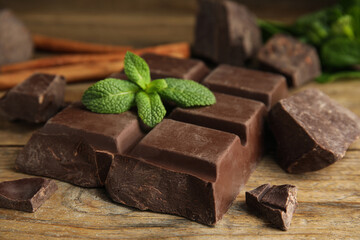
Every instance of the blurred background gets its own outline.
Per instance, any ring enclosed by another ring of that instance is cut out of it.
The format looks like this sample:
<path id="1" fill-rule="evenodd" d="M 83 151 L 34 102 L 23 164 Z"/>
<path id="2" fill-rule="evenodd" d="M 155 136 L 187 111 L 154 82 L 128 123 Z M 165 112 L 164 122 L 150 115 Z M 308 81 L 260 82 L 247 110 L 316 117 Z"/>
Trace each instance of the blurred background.
<path id="1" fill-rule="evenodd" d="M 196 0 L 70 0 L 52 1 L 46 0 L 0 0 L 0 8 L 11 8 L 32 32 L 45 35 L 101 43 L 125 45 L 131 45 L 137 47 L 179 41 L 193 41 L 193 29 L 197 4 Z M 303 0 L 299 1 L 279 0 L 236 0 L 246 5 L 260 18 L 290 22 L 302 14 L 312 12 L 333 4 L 337 2 L 336 0 Z"/>

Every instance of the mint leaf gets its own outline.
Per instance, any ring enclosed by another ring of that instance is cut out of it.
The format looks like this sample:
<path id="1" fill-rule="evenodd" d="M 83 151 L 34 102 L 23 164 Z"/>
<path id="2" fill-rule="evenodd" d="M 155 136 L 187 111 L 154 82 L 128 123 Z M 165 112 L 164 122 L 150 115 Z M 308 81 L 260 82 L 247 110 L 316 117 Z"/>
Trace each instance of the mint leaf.
<path id="1" fill-rule="evenodd" d="M 120 113 L 124 112 L 128 110 L 134 105 L 135 101 L 135 94 L 139 91 L 139 87 L 133 83 L 128 81 L 110 78 L 103 80 L 96 83 L 87 89 L 82 97 L 82 103 L 90 110 L 97 113 Z"/>
<path id="2" fill-rule="evenodd" d="M 135 54 L 128 51 L 125 56 L 124 65 L 124 67 L 125 73 L 129 80 L 135 83 L 139 86 L 144 90 L 146 89 L 147 84 L 149 84 L 151 80 L 149 67 L 145 60 Z"/>
<path id="3" fill-rule="evenodd" d="M 147 86 L 146 91 L 148 93 L 158 92 L 162 90 L 167 87 L 167 84 L 165 80 L 163 79 L 156 79 L 158 80 L 154 80 L 150 82 Z"/>
<path id="4" fill-rule="evenodd" d="M 360 71 L 343 71 L 345 72 L 328 73 L 324 73 L 315 79 L 318 83 L 325 83 L 332 82 L 336 80 L 343 79 L 359 79 L 360 77 Z"/>
<path id="5" fill-rule="evenodd" d="M 168 86 L 168 87 L 160 91 L 159 92 L 160 96 L 165 99 L 173 102 L 177 104 L 178 106 L 183 107 L 205 106 L 214 104 L 216 101 L 215 97 L 209 89 L 202 85 L 196 82 L 191 80 L 187 80 L 171 78 L 166 78 L 165 80 Z"/>
<path id="6" fill-rule="evenodd" d="M 145 124 L 151 127 L 153 127 L 160 123 L 164 117 L 166 113 L 165 107 L 164 106 L 159 95 L 156 92 L 152 93 L 147 93 L 143 91 L 141 91 L 136 94 L 136 103 L 138 110 L 138 114 L 139 116 Z"/>

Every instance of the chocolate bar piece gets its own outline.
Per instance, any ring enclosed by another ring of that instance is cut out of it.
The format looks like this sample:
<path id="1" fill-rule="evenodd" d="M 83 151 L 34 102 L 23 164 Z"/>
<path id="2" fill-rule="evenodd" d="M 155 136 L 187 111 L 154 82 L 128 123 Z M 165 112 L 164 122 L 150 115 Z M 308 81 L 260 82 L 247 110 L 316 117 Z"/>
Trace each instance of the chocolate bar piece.
<path id="1" fill-rule="evenodd" d="M 349 145 L 359 137 L 360 133 L 360 119 L 355 114 L 336 103 L 319 90 L 313 89 L 308 89 L 280 101 L 271 111 L 269 115 L 269 121 L 270 127 L 277 141 L 278 157 L 279 163 L 283 169 L 290 173 L 301 173 L 318 170 L 326 167 L 343 157 Z"/>
<path id="2" fill-rule="evenodd" d="M 226 65 L 220 65 L 207 76 L 202 83 L 208 87 L 213 91 L 224 93 L 260 101 L 264 103 L 269 111 L 276 102 L 288 95 L 288 92 L 286 84 L 286 79 L 281 75 L 258 71 Z"/>
<path id="3" fill-rule="evenodd" d="M 62 107 L 64 103 L 65 82 L 65 78 L 61 76 L 37 73 L 31 76 L 27 79 L 7 92 L 0 100 L 0 114 L 11 120 L 24 120 L 29 122 L 38 123 L 46 121 L 57 113 Z"/>
<path id="4" fill-rule="evenodd" d="M 179 215 L 204 224 L 212 225 L 219 221 L 229 208 L 239 192 L 246 182 L 251 172 L 255 168 L 256 160 L 242 157 L 242 146 L 238 137 L 233 134 L 167 119 L 165 119 L 137 144 L 128 156 L 117 156 L 111 166 L 105 186 L 111 197 L 114 201 L 143 210 L 148 210 Z"/>
<path id="5" fill-rule="evenodd" d="M 263 215 L 275 226 L 285 231 L 289 229 L 292 218 L 295 211 L 298 206 L 297 197 L 297 188 L 292 185 L 276 185 L 264 184 L 253 190 L 246 193 L 246 204 L 252 209 L 257 211 Z"/>
<path id="6" fill-rule="evenodd" d="M 29 212 L 34 212 L 47 200 L 53 195 L 58 188 L 54 180 L 52 180 L 41 178 L 24 178 L 19 180 L 0 182 L 0 208 L 5 208 Z"/>
<path id="7" fill-rule="evenodd" d="M 260 50 L 257 57 L 259 62 L 265 70 L 268 70 L 283 74 L 287 78 L 289 87 L 297 87 L 313 79 L 321 74 L 321 67 L 318 55 L 315 48 L 299 41 L 292 37 L 284 35 L 274 35 Z"/>
<path id="8" fill-rule="evenodd" d="M 16 168 L 21 171 L 30 174 L 45 176 L 65 181 L 77 185 L 85 187 L 96 187 L 103 186 L 111 163 L 115 153 L 124 154 L 138 141 L 143 137 L 136 115 L 130 112 L 126 112 L 121 114 L 101 114 L 93 113 L 85 109 L 79 102 L 70 106 L 55 116 L 41 129 L 34 134 L 17 158 L 16 163 Z"/>
<path id="9" fill-rule="evenodd" d="M 193 80 L 198 82 L 202 80 L 210 71 L 202 61 L 193 59 L 183 59 L 160 55 L 148 53 L 141 56 L 146 62 L 149 66 L 152 79 L 156 79 L 167 78 L 171 77 L 176 78 Z M 127 80 L 127 76 L 125 75 L 124 71 L 120 71 L 122 72 L 111 74 L 110 77 L 120 79 Z"/>
<path id="10" fill-rule="evenodd" d="M 194 53 L 210 60 L 216 63 L 223 63 L 240 66 L 241 66 L 245 63 L 243 62 L 256 54 L 261 45 L 261 31 L 257 25 L 255 16 L 244 6 L 232 1 L 224 0 L 198 0 L 199 9 L 197 14 L 196 23 L 194 49 Z"/>
<path id="11" fill-rule="evenodd" d="M 8 64 L 27 60 L 31 58 L 33 54 L 33 44 L 32 39 L 30 33 L 22 22 L 8 9 L 0 9 L 0 65 Z"/>

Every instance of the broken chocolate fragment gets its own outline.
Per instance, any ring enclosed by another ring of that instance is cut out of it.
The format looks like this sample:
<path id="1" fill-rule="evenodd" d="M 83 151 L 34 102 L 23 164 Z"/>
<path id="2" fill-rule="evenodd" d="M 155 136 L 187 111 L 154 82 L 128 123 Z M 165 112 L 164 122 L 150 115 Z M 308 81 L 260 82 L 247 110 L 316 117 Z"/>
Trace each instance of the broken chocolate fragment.
<path id="1" fill-rule="evenodd" d="M 223 63 L 240 66 L 244 64 L 244 61 L 256 54 L 261 45 L 261 31 L 257 25 L 255 16 L 244 6 L 235 2 L 226 0 L 198 0 L 199 9 L 197 14 L 196 23 L 194 49 L 195 54 L 208 59 L 216 63 Z"/>
<path id="2" fill-rule="evenodd" d="M 19 180 L 0 182 L 0 208 L 5 208 L 23 211 L 30 212 L 34 212 L 47 200 L 51 197 L 58 188 L 54 180 L 52 180 L 41 178 L 24 178 Z"/>
<path id="3" fill-rule="evenodd" d="M 167 119 L 165 119 L 137 144 L 128 156 L 117 156 L 111 166 L 105 186 L 111 197 L 114 201 L 143 210 L 149 209 L 153 211 L 179 215 L 204 224 L 212 225 L 219 221 L 229 208 L 255 168 L 258 160 L 254 158 L 250 159 L 243 157 L 242 148 L 239 138 L 233 134 Z"/>
<path id="4" fill-rule="evenodd" d="M 8 64 L 27 60 L 31 58 L 33 54 L 33 45 L 32 38 L 30 33 L 22 22 L 8 9 L 0 9 L 0 65 Z"/>
<path id="5" fill-rule="evenodd" d="M 123 154 L 130 150 L 136 142 L 140 140 L 144 135 L 141 131 L 138 122 L 137 116 L 131 112 L 127 112 L 120 114 L 99 114 L 88 111 L 83 107 L 81 103 L 75 103 L 64 110 L 51 119 L 45 126 L 34 134 L 16 159 L 16 168 L 21 171 L 30 174 L 45 176 L 65 181 L 77 185 L 85 187 L 96 187 L 103 186 L 111 163 L 115 153 Z"/>
<path id="6" fill-rule="evenodd" d="M 289 173 L 301 173 L 318 170 L 326 167 L 343 157 L 350 144 L 360 136 L 360 118 L 347 109 L 339 105 L 319 90 L 313 89 L 309 89 L 282 100 L 274 106 L 269 115 L 269 121 L 270 127 L 277 141 L 278 161 L 281 167 Z"/>
<path id="7" fill-rule="evenodd" d="M 166 56 L 148 53 L 140 56 L 147 62 L 148 66 L 149 65 L 151 77 L 152 79 L 169 78 L 176 78 L 193 80 L 199 82 L 207 75 L 210 71 L 202 61 L 193 59 L 183 59 Z M 115 78 L 126 80 L 128 79 L 123 70 L 121 72 L 110 75 L 110 77 Z"/>
<path id="8" fill-rule="evenodd" d="M 287 79 L 289 87 L 297 87 L 313 79 L 321 74 L 321 67 L 319 58 L 315 48 L 307 44 L 301 42 L 292 37 L 284 35 L 275 35 L 261 48 L 258 54 L 258 60 L 264 69 L 285 75 Z"/>
<path id="9" fill-rule="evenodd" d="M 0 100 L 0 114 L 11 120 L 24 120 L 29 122 L 38 123 L 46 121 L 53 116 L 63 107 L 64 101 L 65 85 L 66 85 L 64 77 L 57 75 L 52 75 L 39 73 L 31 76 L 24 81 L 7 92 Z"/>
<path id="10" fill-rule="evenodd" d="M 292 185 L 276 185 L 264 184 L 253 190 L 246 193 L 246 204 L 252 209 L 257 211 L 263 215 L 275 226 L 283 230 L 288 230 L 294 213 L 298 205 L 296 197 L 297 195 L 297 188 Z"/>
<path id="11" fill-rule="evenodd" d="M 288 95 L 288 92 L 285 78 L 281 75 L 258 71 L 226 65 L 220 65 L 207 76 L 202 83 L 208 87 L 213 91 L 219 92 L 251 99 L 259 101 L 264 103 L 269 111 L 276 102 Z"/>

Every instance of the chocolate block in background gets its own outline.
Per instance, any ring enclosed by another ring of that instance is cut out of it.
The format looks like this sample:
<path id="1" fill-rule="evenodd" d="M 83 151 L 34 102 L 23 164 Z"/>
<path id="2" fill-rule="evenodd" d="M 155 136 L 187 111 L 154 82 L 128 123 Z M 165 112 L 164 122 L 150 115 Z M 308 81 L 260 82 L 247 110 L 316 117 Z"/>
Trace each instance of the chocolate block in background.
<path id="1" fill-rule="evenodd" d="M 41 129 L 34 134 L 17 158 L 16 163 L 16 168 L 25 173 L 44 176 L 59 179 L 77 185 L 85 187 L 96 187 L 103 186 L 110 165 L 115 154 L 123 154 L 130 150 L 136 142 L 140 140 L 144 135 L 140 129 L 137 116 L 131 112 L 127 112 L 120 114 L 103 114 L 93 113 L 85 109 L 79 102 L 70 106 L 55 116 Z"/>
<path id="2" fill-rule="evenodd" d="M 275 226 L 283 230 L 288 230 L 294 213 L 298 205 L 297 198 L 297 189 L 295 186 L 286 184 L 287 185 L 276 185 L 264 184 L 253 190 L 246 193 L 246 203 L 249 207 L 263 215 Z"/>
<path id="3" fill-rule="evenodd" d="M 219 64 L 220 63 L 242 66 L 246 60 L 254 56 L 261 46 L 261 31 L 257 25 L 255 17 L 245 6 L 232 1 L 224 0 L 198 0 L 198 11 L 196 20 L 194 50 L 194 54 L 205 58 Z"/>
<path id="4" fill-rule="evenodd" d="M 58 188 L 54 180 L 52 180 L 41 178 L 24 178 L 19 180 L 0 182 L 0 208 L 5 208 L 29 212 L 34 212 L 47 200 L 53 195 Z"/>
<path id="5" fill-rule="evenodd" d="M 30 33 L 22 22 L 8 9 L 0 9 L 0 65 L 8 64 L 27 60 L 31 58 L 33 54 L 33 45 L 32 38 Z"/>
<path id="6" fill-rule="evenodd" d="M 301 173 L 318 170 L 326 167 L 343 157 L 350 144 L 360 136 L 360 118 L 347 109 L 339 105 L 319 90 L 313 89 L 308 89 L 280 101 L 271 111 L 269 115 L 269 124 L 277 142 L 278 162 L 283 169 L 290 173 Z"/>
<path id="7" fill-rule="evenodd" d="M 169 78 L 169 77 L 176 78 L 193 80 L 199 82 L 207 75 L 210 71 L 202 61 L 193 59 L 183 59 L 153 54 L 148 53 L 141 56 L 148 64 L 150 69 L 151 77 L 152 79 Z M 110 77 L 126 80 L 127 76 L 125 75 L 124 71 L 120 71 L 122 72 L 111 74 Z"/>
<path id="8" fill-rule="evenodd" d="M 227 211 L 256 166 L 257 160 L 244 158 L 240 140 L 236 135 L 173 120 L 165 119 L 137 144 L 127 157 L 121 156 L 116 157 L 110 169 L 105 187 L 114 201 L 143 210 L 151 210 L 157 212 L 176 214 L 207 225 L 212 225 L 219 221 Z"/>
<path id="9" fill-rule="evenodd" d="M 307 44 L 301 42 L 292 37 L 284 35 L 275 35 L 260 49 L 257 58 L 263 69 L 273 71 L 284 75 L 287 79 L 289 87 L 297 87 L 313 79 L 321 74 L 321 67 L 319 58 L 315 48 Z"/>
<path id="10" fill-rule="evenodd" d="M 64 102 L 65 84 L 66 86 L 65 78 L 61 76 L 38 73 L 31 76 L 21 83 L 8 91 L 0 100 L 0 114 L 11 120 L 24 120 L 29 122 L 38 123 L 46 121 L 53 116 L 63 107 Z"/>
<path id="11" fill-rule="evenodd" d="M 213 91 L 256 100 L 264 103 L 268 111 L 277 102 L 288 95 L 288 90 L 286 84 L 286 79 L 281 75 L 258 71 L 226 65 L 220 65 L 207 76 L 202 83 Z"/>

